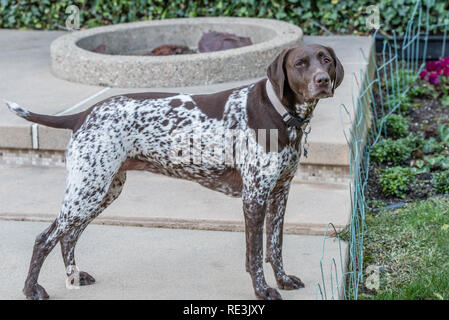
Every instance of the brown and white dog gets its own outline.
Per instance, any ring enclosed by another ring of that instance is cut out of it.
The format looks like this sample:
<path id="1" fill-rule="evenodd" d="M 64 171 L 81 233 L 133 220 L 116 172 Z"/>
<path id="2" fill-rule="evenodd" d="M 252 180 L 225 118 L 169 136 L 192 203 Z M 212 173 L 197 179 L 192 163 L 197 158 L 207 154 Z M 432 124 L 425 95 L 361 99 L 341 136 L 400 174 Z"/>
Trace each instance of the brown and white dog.
<path id="1" fill-rule="evenodd" d="M 212 94 L 198 95 L 167 93 L 148 93 L 126 94 L 111 97 L 98 103 L 81 113 L 59 117 L 32 113 L 12 102 L 6 102 L 11 111 L 30 121 L 52 127 L 72 129 L 73 133 L 66 155 L 68 177 L 62 209 L 54 222 L 37 237 L 28 274 L 23 291 L 28 299 L 49 299 L 48 293 L 37 282 L 41 267 L 49 252 L 60 242 L 67 275 L 71 279 L 79 279 L 79 285 L 88 285 L 96 282 L 92 276 L 77 269 L 74 256 L 74 248 L 79 237 L 88 224 L 119 196 L 125 182 L 127 170 L 143 170 L 194 181 L 206 187 L 236 197 L 242 197 L 246 239 L 246 269 L 251 275 L 256 296 L 263 299 L 281 299 L 279 292 L 267 285 L 263 271 L 263 228 L 265 219 L 267 231 L 266 261 L 271 263 L 279 288 L 288 290 L 303 287 L 303 282 L 297 277 L 285 273 L 282 260 L 282 235 L 284 216 L 290 184 L 299 164 L 303 133 L 319 99 L 331 96 L 342 81 L 344 73 L 342 65 L 331 48 L 319 45 L 302 45 L 281 52 L 267 69 L 268 78 L 250 85 Z M 270 132 L 268 142 L 264 137 Z"/>

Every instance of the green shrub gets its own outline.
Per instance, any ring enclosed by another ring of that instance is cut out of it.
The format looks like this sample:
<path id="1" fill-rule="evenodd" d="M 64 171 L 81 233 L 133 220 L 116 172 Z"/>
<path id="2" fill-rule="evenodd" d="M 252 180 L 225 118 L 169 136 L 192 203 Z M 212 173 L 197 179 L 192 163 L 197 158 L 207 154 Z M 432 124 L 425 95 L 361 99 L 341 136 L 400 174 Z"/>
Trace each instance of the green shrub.
<path id="1" fill-rule="evenodd" d="M 424 154 L 429 154 L 440 151 L 441 150 L 441 146 L 440 145 L 434 137 L 431 137 L 424 141 L 424 144 L 422 150 Z"/>
<path id="2" fill-rule="evenodd" d="M 409 86 L 413 83 L 415 82 L 417 75 L 415 71 L 413 70 L 405 69 L 401 69 L 396 72 L 390 77 L 387 76 L 386 86 L 391 92 L 393 88 L 393 86 L 398 89 L 398 87 L 403 88 Z"/>
<path id="3" fill-rule="evenodd" d="M 441 142 L 447 146 L 449 146 L 449 125 L 445 125 L 443 124 L 438 127 L 438 134 L 441 141 Z"/>
<path id="4" fill-rule="evenodd" d="M 390 139 L 384 139 L 380 141 L 372 148 L 370 152 L 370 156 L 378 163 L 384 163 L 391 162 L 396 165 L 398 165 L 409 159 L 413 150 L 410 146 L 408 140 L 407 142 L 406 138 L 396 140 Z"/>
<path id="5" fill-rule="evenodd" d="M 425 139 L 423 134 L 415 135 L 411 133 L 409 133 L 409 134 L 407 137 L 400 139 L 399 140 L 406 144 L 412 151 L 420 149 L 421 150 L 422 150 L 426 142 L 426 139 Z"/>
<path id="6" fill-rule="evenodd" d="M 301 26 L 305 34 L 323 34 L 324 27 L 334 33 L 354 34 L 367 33 L 374 31 L 367 26 L 366 21 L 370 13 L 365 12 L 367 7 L 374 2 L 370 0 L 360 0 L 356 1 L 342 0 L 337 1 L 323 0 L 312 1 L 290 0 L 201 0 L 197 1 L 187 0 L 174 0 L 170 1 L 158 0 L 57 0 L 18 0 L 14 1 L 0 0 L 0 28 L 58 29 L 58 25 L 63 26 L 68 16 L 65 12 L 68 5 L 77 5 L 80 10 L 80 19 L 81 27 L 89 27 L 135 21 L 158 19 L 205 16 L 225 16 L 271 18 L 286 21 Z M 403 0 L 399 1 L 381 0 L 379 4 L 380 19 L 383 32 L 391 34 L 394 29 L 397 34 L 404 34 L 416 0 Z M 430 25 L 435 25 L 444 21 L 446 11 L 444 0 L 437 0 L 430 4 L 423 0 L 424 13 L 429 8 L 430 12 L 429 21 Z M 430 31 L 442 31 L 436 28 Z"/>
<path id="7" fill-rule="evenodd" d="M 420 170 L 418 171 L 420 172 L 427 172 L 441 170 L 448 170 L 449 168 L 449 158 L 447 155 L 441 154 L 438 154 L 434 155 L 427 155 L 422 159 L 417 160 L 413 161 L 413 165 Z"/>
<path id="8" fill-rule="evenodd" d="M 415 182 L 415 174 L 412 168 L 405 168 L 396 166 L 394 167 L 388 168 L 382 171 L 380 175 L 379 181 L 381 189 L 384 194 L 388 196 L 392 196 L 404 198 L 409 190 L 409 186 Z"/>
<path id="9" fill-rule="evenodd" d="M 436 173 L 432 179 L 432 183 L 435 189 L 440 193 L 445 194 L 449 194 L 449 171 L 443 171 L 445 172 Z"/>
<path id="10" fill-rule="evenodd" d="M 386 102 L 386 106 L 388 110 L 392 110 L 393 108 L 397 108 L 402 112 L 407 114 L 411 106 L 411 100 L 409 96 L 402 96 L 398 98 L 391 95 L 387 97 Z M 399 107 L 396 106 L 399 104 Z"/>
<path id="11" fill-rule="evenodd" d="M 399 138 L 404 136 L 408 130 L 409 128 L 408 124 L 408 120 L 406 118 L 399 114 L 391 114 L 386 120 L 385 124 L 387 131 L 387 135 L 390 137 L 395 138 Z"/>
<path id="12" fill-rule="evenodd" d="M 427 97 L 431 97 L 435 98 L 436 93 L 437 94 L 436 90 L 433 89 L 433 87 L 429 87 L 426 83 L 426 85 L 423 85 L 422 83 L 415 87 L 413 87 L 411 88 L 408 93 L 408 96 L 412 98 Z"/>
<path id="13" fill-rule="evenodd" d="M 424 159 L 426 161 L 426 165 L 430 168 L 428 169 L 434 169 L 438 170 L 441 169 L 445 169 L 443 170 L 449 169 L 449 157 L 443 154 L 437 154 L 439 155 L 429 156 L 425 156 Z"/>

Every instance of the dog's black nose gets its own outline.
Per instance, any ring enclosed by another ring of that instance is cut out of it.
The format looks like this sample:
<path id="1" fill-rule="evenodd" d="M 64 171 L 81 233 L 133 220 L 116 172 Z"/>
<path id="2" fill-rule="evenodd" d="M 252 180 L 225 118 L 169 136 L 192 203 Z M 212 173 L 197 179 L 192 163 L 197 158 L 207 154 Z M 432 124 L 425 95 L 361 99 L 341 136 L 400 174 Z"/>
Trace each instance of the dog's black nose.
<path id="1" fill-rule="evenodd" d="M 330 79 L 329 75 L 326 73 L 322 72 L 317 74 L 316 74 L 314 78 L 314 82 L 316 86 L 321 87 L 326 87 L 329 85 Z"/>

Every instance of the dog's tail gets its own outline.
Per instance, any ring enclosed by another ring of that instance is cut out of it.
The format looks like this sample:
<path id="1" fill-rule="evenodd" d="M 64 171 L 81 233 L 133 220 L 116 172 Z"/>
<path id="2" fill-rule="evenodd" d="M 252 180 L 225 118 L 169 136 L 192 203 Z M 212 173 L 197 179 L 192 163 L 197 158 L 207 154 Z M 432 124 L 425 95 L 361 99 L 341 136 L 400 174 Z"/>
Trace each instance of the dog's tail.
<path id="1" fill-rule="evenodd" d="M 8 101 L 4 100 L 4 101 L 10 110 L 17 115 L 29 121 L 51 127 L 58 128 L 69 129 L 74 130 L 79 123 L 82 113 L 75 114 L 71 115 L 59 116 L 55 116 L 39 114 L 31 112 L 13 102 Z"/>

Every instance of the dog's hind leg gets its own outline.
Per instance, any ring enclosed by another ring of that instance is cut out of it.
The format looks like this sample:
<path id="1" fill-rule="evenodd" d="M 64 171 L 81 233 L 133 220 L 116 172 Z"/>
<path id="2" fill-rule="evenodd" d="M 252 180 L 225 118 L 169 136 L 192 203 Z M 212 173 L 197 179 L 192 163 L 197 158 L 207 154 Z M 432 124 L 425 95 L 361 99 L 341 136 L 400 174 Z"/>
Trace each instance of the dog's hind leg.
<path id="1" fill-rule="evenodd" d="M 38 300 L 50 298 L 43 288 L 37 283 L 41 267 L 45 259 L 62 237 L 75 232 L 91 221 L 107 192 L 111 181 L 105 181 L 103 185 L 88 184 L 84 188 L 78 183 L 69 183 L 66 192 L 61 212 L 53 224 L 36 238 L 27 279 L 23 291 L 27 299 Z M 83 181 L 83 178 L 87 178 L 89 175 L 79 177 L 78 181 Z M 73 197 L 74 193 L 80 195 L 78 198 Z"/>
<path id="2" fill-rule="evenodd" d="M 126 171 L 119 171 L 114 178 L 110 186 L 108 191 L 101 204 L 91 218 L 80 227 L 73 230 L 62 237 L 60 241 L 63 260 L 65 265 L 67 277 L 68 285 L 89 285 L 95 283 L 95 279 L 86 272 L 82 271 L 78 272 L 78 268 L 76 267 L 75 256 L 75 246 L 81 234 L 90 222 L 103 212 L 120 194 L 126 180 Z"/>
<path id="3" fill-rule="evenodd" d="M 61 234 L 61 232 L 56 219 L 48 228 L 36 237 L 35 243 L 31 260 L 28 276 L 25 282 L 25 286 L 23 292 L 28 299 L 35 300 L 42 300 L 50 298 L 44 288 L 40 286 L 37 282 L 41 267 L 46 257 L 58 242 Z"/>
<path id="4" fill-rule="evenodd" d="M 266 221 L 267 235 L 267 243 L 266 262 L 270 262 L 279 288 L 287 290 L 298 289 L 304 287 L 303 282 L 298 277 L 286 274 L 284 270 L 282 255 L 283 229 L 284 217 L 290 184 L 290 180 L 289 180 L 273 190 L 269 197 L 268 204 Z"/>
<path id="5" fill-rule="evenodd" d="M 56 220 L 50 227 L 37 237 L 33 252 L 28 275 L 23 291 L 28 299 L 48 299 L 48 295 L 42 287 L 37 283 L 41 267 L 46 257 L 54 247 L 63 237 L 80 229 L 84 228 L 86 224 L 94 218 L 107 194 L 114 178 L 126 156 L 123 151 L 123 157 L 117 157 L 114 153 L 114 145 L 108 144 L 95 146 L 95 151 L 88 144 L 78 145 L 75 153 L 68 152 L 67 163 L 68 173 L 67 182 L 68 182 L 63 201 L 62 208 Z M 109 159 L 115 159 L 111 162 Z"/>

